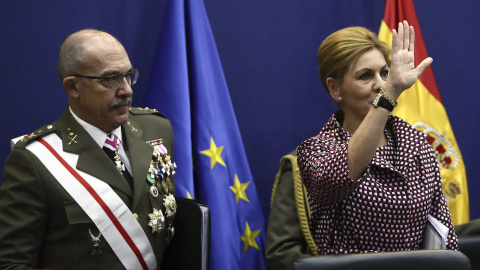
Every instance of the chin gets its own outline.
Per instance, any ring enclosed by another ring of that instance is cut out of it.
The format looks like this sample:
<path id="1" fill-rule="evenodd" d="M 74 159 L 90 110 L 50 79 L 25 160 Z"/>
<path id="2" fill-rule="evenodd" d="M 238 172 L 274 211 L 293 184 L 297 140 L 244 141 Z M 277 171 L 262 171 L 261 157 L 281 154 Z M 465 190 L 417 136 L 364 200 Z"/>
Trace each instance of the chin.
<path id="1" fill-rule="evenodd" d="M 118 126 L 123 124 L 127 122 L 129 117 L 128 109 L 124 112 L 120 111 L 116 111 L 116 113 L 110 116 L 112 117 L 108 118 L 110 119 L 111 123 L 114 123 L 118 125 Z"/>
<path id="2" fill-rule="evenodd" d="M 128 118 L 129 114 L 128 116 L 128 112 L 127 110 L 127 114 L 119 116 L 117 121 L 119 121 L 117 122 L 121 125 L 127 122 L 129 117 Z"/>

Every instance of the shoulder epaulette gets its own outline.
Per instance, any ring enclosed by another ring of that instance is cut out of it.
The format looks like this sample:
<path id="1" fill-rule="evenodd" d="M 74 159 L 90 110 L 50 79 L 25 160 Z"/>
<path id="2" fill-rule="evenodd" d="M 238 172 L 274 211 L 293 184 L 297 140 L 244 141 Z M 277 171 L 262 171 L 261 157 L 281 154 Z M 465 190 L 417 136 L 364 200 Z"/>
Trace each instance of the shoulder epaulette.
<path id="1" fill-rule="evenodd" d="M 310 207 L 308 200 L 307 190 L 303 184 L 297 162 L 297 156 L 291 154 L 286 155 L 281 159 L 279 171 L 276 176 L 275 181 L 273 188 L 271 200 L 271 206 L 272 206 L 274 197 L 278 186 L 280 181 L 280 177 L 288 162 L 290 162 L 292 167 L 294 190 L 294 194 L 297 211 L 301 229 L 311 253 L 317 257 L 318 253 L 315 242 L 311 234 L 309 227 L 309 221 L 311 212 Z"/>
<path id="2" fill-rule="evenodd" d="M 27 145 L 33 139 L 40 137 L 41 137 L 52 132 L 56 130 L 56 127 L 52 124 L 48 124 L 50 125 L 45 125 L 31 133 L 24 136 L 19 140 L 18 140 L 17 144 L 23 146 Z"/>
<path id="3" fill-rule="evenodd" d="M 135 114 L 135 115 L 156 114 L 160 116 L 164 117 L 166 117 L 157 110 L 152 108 L 144 107 L 146 108 L 138 107 L 132 107 L 129 109 L 130 113 Z"/>

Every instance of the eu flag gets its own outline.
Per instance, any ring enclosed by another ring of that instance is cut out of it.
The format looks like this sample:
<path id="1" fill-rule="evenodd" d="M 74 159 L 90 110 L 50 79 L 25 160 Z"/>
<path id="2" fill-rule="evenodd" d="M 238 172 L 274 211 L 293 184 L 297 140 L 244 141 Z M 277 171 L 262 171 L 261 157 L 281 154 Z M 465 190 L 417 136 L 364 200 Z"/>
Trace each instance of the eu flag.
<path id="1" fill-rule="evenodd" d="M 157 108 L 171 120 L 175 138 L 174 160 L 178 167 L 175 174 L 177 196 L 195 198 L 208 204 L 211 211 L 211 250 L 210 263 L 211 269 L 265 269 L 263 256 L 265 237 L 265 222 L 248 163 L 225 79 L 205 8 L 202 0 L 169 0 L 167 6 L 146 96 L 145 106 Z"/>

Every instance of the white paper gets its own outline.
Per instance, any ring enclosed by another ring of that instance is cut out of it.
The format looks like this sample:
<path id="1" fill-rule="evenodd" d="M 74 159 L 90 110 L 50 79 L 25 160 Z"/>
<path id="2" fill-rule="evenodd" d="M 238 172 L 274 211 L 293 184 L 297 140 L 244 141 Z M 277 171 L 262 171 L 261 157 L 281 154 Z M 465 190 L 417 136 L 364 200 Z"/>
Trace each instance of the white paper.
<path id="1" fill-rule="evenodd" d="M 422 249 L 446 249 L 446 245 L 448 237 L 449 231 L 448 227 L 447 227 L 431 215 L 428 215 L 428 220 L 425 229 L 425 231 L 422 243 Z"/>

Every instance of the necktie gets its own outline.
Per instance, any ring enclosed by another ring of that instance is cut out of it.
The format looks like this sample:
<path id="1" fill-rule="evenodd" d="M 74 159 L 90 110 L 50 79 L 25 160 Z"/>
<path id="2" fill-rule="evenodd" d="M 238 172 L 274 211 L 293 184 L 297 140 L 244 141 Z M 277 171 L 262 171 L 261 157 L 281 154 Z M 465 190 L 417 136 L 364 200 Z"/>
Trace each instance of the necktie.
<path id="1" fill-rule="evenodd" d="M 104 144 L 103 149 L 114 163 L 119 171 L 123 175 L 125 179 L 132 189 L 133 189 L 133 179 L 130 173 L 126 170 L 124 165 L 119 155 L 118 154 L 118 149 L 120 142 L 118 138 L 115 134 L 111 133 L 109 134 L 108 134 Z"/>

